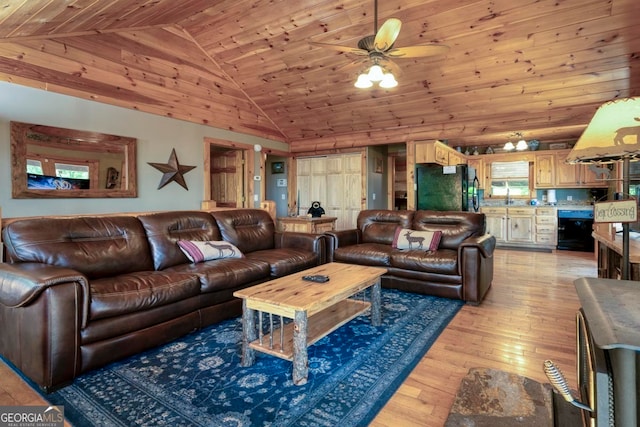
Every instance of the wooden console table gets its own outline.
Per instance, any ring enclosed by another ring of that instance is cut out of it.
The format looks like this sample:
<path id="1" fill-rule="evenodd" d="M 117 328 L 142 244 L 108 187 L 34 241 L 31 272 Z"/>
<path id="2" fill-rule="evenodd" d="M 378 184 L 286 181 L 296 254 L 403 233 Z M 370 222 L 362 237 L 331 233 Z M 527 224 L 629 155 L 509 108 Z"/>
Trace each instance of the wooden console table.
<path id="1" fill-rule="evenodd" d="M 320 234 L 329 231 L 333 231 L 335 228 L 336 217 L 328 217 L 324 216 L 317 218 L 302 216 L 297 217 L 281 217 L 277 218 L 277 229 L 282 232 L 287 231 L 313 233 Z"/>

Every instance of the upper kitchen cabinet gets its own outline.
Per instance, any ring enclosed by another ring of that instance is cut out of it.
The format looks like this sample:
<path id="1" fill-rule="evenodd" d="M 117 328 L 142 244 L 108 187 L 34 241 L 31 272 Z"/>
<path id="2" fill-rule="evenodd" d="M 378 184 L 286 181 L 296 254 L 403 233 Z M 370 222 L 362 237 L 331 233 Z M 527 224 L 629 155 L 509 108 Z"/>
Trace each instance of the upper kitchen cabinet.
<path id="1" fill-rule="evenodd" d="M 571 150 L 562 150 L 549 153 L 537 153 L 535 159 L 535 184 L 536 188 L 584 188 L 607 187 L 608 183 L 603 177 L 602 171 L 597 170 L 600 176 L 597 176 L 593 166 L 580 164 L 575 165 L 564 163 Z"/>
<path id="2" fill-rule="evenodd" d="M 607 187 L 608 183 L 606 179 L 610 173 L 607 168 L 594 165 L 577 164 L 575 165 L 564 163 L 571 150 L 563 150 L 555 153 L 556 183 L 557 187 L 580 188 Z"/>
<path id="3" fill-rule="evenodd" d="M 553 188 L 556 186 L 555 179 L 555 157 L 553 153 L 547 153 L 545 154 L 536 154 L 534 162 L 535 168 L 535 188 Z"/>
<path id="4" fill-rule="evenodd" d="M 424 163 L 436 163 L 445 166 L 449 165 L 466 164 L 467 162 L 465 156 L 440 141 L 420 141 L 415 143 L 415 163 L 419 164 Z"/>

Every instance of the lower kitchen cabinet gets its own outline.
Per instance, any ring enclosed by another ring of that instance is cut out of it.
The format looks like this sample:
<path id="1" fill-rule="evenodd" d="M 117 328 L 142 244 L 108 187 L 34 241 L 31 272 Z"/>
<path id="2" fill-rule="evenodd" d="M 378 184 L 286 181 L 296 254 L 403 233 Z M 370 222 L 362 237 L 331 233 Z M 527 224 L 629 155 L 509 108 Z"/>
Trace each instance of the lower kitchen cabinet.
<path id="1" fill-rule="evenodd" d="M 507 239 L 507 232 L 506 228 L 507 220 L 507 212 L 506 208 L 496 207 L 482 207 L 481 212 L 485 214 L 487 232 L 495 237 L 497 243 L 504 243 Z"/>
<path id="2" fill-rule="evenodd" d="M 551 207 L 482 207 L 481 212 L 485 214 L 488 233 L 494 235 L 499 246 L 516 246 L 554 249 L 557 245 L 557 216 L 555 208 Z"/>
<path id="3" fill-rule="evenodd" d="M 507 210 L 507 242 L 512 243 L 525 243 L 530 244 L 534 242 L 535 211 L 531 208 L 513 208 L 509 207 Z"/>
<path id="4" fill-rule="evenodd" d="M 539 207 L 535 209 L 536 215 L 535 236 L 536 244 L 541 247 L 547 247 L 550 249 L 556 248 L 557 244 L 557 236 L 558 232 L 557 227 L 557 210 L 553 207 Z"/>

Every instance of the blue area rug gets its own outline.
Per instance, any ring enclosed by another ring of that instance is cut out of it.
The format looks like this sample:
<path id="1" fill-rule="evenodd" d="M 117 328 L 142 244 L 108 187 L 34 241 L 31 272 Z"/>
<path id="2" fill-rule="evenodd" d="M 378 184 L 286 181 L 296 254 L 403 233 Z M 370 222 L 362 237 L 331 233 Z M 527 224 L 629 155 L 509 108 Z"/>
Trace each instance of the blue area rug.
<path id="1" fill-rule="evenodd" d="M 291 378 L 292 366 L 291 362 L 256 352 L 256 364 L 246 368 L 240 367 L 241 318 L 229 320 L 189 335 L 166 345 L 88 373 L 78 378 L 71 385 L 43 397 L 53 404 L 64 405 L 65 415 L 75 426 L 313 426 L 364 426 L 370 422 L 409 374 L 464 303 L 458 301 L 383 289 L 383 324 L 377 327 L 371 326 L 369 316 L 360 316 L 338 329 L 309 348 L 309 380 L 305 386 L 294 386 Z"/>

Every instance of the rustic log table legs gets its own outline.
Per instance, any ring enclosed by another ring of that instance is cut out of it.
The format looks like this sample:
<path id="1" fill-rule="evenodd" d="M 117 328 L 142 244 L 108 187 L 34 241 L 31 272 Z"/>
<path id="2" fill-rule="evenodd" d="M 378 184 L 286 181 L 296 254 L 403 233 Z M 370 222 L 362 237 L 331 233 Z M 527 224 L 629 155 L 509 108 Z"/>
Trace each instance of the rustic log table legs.
<path id="1" fill-rule="evenodd" d="M 313 317 L 309 319 L 306 311 L 296 309 L 293 320 L 293 358 L 292 378 L 295 385 L 303 385 L 307 383 L 308 375 L 308 322 L 313 321 Z M 258 340 L 260 345 L 263 345 L 262 318 L 263 312 L 252 309 L 247 306 L 247 301 L 243 298 L 243 306 L 242 323 L 243 329 L 241 366 L 246 367 L 252 366 L 255 362 L 255 349 L 251 347 L 251 343 Z M 381 306 L 381 285 L 379 277 L 370 287 L 370 297 L 371 325 L 380 326 L 382 317 Z M 274 334 L 272 314 L 265 311 L 269 316 L 269 348 L 273 349 L 273 338 Z M 284 343 L 282 316 L 280 316 L 280 349 Z M 256 324 L 256 312 L 260 318 L 258 328 Z"/>

